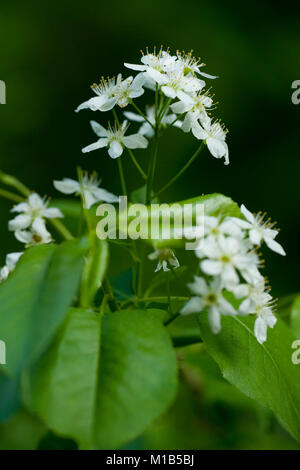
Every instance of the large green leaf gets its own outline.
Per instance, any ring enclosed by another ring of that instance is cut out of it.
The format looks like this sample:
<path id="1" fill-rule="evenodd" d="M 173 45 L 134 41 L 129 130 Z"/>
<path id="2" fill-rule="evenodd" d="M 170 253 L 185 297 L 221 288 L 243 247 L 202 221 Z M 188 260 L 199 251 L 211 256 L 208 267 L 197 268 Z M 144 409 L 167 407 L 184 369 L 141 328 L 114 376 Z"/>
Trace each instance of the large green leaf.
<path id="1" fill-rule="evenodd" d="M 140 227 L 144 227 L 148 234 L 144 241 L 154 244 L 160 247 L 168 246 L 171 247 L 175 246 L 179 247 L 185 245 L 185 240 L 176 239 L 174 235 L 174 222 L 176 215 L 182 215 L 184 205 L 190 205 L 192 216 L 192 224 L 196 224 L 196 207 L 201 204 L 204 205 L 204 215 L 227 216 L 225 215 L 240 217 L 241 215 L 238 205 L 229 198 L 221 194 L 216 193 L 205 195 L 167 205 L 172 207 L 170 214 L 170 235 L 167 229 L 163 228 L 163 218 L 162 213 L 163 207 L 156 205 L 148 206 L 146 210 L 139 213 L 139 210 L 136 215 L 129 215 L 132 208 L 132 204 L 128 204 L 127 223 L 128 230 L 133 221 L 138 217 L 140 218 L 140 224 L 136 223 Z M 115 227 L 115 222 L 119 229 L 119 218 L 114 222 L 114 213 L 108 215 L 105 213 L 103 218 L 99 213 L 98 222 L 105 219 L 108 224 L 111 220 L 111 228 Z M 159 236 L 155 238 L 151 238 L 151 224 L 155 219 L 157 222 Z M 103 233 L 100 229 L 100 223 L 98 234 Z M 91 213 L 95 214 L 95 208 L 93 208 Z M 109 230 L 105 227 L 105 231 Z"/>
<path id="2" fill-rule="evenodd" d="M 0 285 L 0 313 L 1 339 L 5 341 L 7 354 L 7 363 L 3 368 L 4 372 L 13 375 L 18 374 L 26 366 L 36 359 L 48 345 L 54 332 L 65 316 L 75 296 L 82 270 L 83 256 L 87 248 L 87 240 L 83 239 L 65 242 L 58 246 L 52 244 L 35 247 L 28 249 L 21 258 L 15 270 L 6 281 Z"/>
<path id="3" fill-rule="evenodd" d="M 219 365 L 224 377 L 248 396 L 256 400 L 271 409 L 294 438 L 300 442 L 300 367 L 292 363 L 291 359 L 292 351 L 291 346 L 294 339 L 288 327 L 279 319 L 274 328 L 268 330 L 268 339 L 262 346 L 258 343 L 253 332 L 254 318 L 222 317 L 222 331 L 216 335 L 212 333 L 205 314 L 200 314 L 199 319 L 201 327 L 201 335 L 209 352 Z"/>
<path id="4" fill-rule="evenodd" d="M 58 335 L 32 375 L 30 397 L 31 407 L 43 418 L 51 429 L 61 435 L 73 438 L 84 448 L 117 448 L 138 435 L 167 408 L 175 395 L 177 370 L 176 360 L 169 336 L 161 321 L 148 311 L 140 310 L 131 310 L 105 315 L 101 321 L 100 315 L 81 309 L 72 309 Z"/>
<path id="5" fill-rule="evenodd" d="M 294 334 L 297 339 L 300 339 L 300 295 L 298 295 L 294 301 L 292 305 L 290 317 L 290 325 Z"/>

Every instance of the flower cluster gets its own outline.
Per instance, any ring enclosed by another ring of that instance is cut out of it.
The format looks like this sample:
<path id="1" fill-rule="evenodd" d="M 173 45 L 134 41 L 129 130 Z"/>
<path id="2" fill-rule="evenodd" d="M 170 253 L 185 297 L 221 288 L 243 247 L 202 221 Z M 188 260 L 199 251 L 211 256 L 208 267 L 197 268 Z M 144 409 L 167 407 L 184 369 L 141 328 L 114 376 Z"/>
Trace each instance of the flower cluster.
<path id="1" fill-rule="evenodd" d="M 62 218 L 64 216 L 59 209 L 54 207 L 48 207 L 48 201 L 42 198 L 36 193 L 31 193 L 27 199 L 27 200 L 16 205 L 11 209 L 11 212 L 19 214 L 9 221 L 8 226 L 9 230 L 14 232 L 14 234 L 18 241 L 25 244 L 25 247 L 48 243 L 52 241 L 52 237 L 46 226 L 46 219 Z M 6 264 L 0 269 L 0 282 L 4 281 L 15 268 L 15 267 L 23 253 L 24 252 L 14 252 L 6 255 Z"/>
<path id="2" fill-rule="evenodd" d="M 220 122 L 212 119 L 209 112 L 213 109 L 213 99 L 205 89 L 206 83 L 201 77 L 211 79 L 218 78 L 205 73 L 201 70 L 204 65 L 191 54 L 179 53 L 172 55 L 167 51 L 161 49 L 157 52 L 142 54 L 141 64 L 124 63 L 125 67 L 139 73 L 135 76 L 123 79 L 121 73 L 115 78 L 102 79 L 98 85 L 93 84 L 92 89 L 97 96 L 91 98 L 77 107 L 76 112 L 85 109 L 105 112 L 110 110 L 114 111 L 115 124 L 106 129 L 94 121 L 91 122 L 92 128 L 100 140 L 83 148 L 84 153 L 105 147 L 107 147 L 110 158 L 119 158 L 125 149 L 147 148 L 148 142 L 145 137 L 152 138 L 155 132 L 163 127 L 174 126 L 181 128 L 185 132 L 191 132 L 197 139 L 206 143 L 211 154 L 216 158 L 224 158 L 225 164 L 229 164 L 229 154 L 227 145 L 225 141 L 227 132 Z M 117 106 L 123 108 L 131 104 L 139 114 L 128 111 L 124 112 L 125 117 L 134 122 L 142 123 L 137 133 L 124 136 L 127 129 L 127 121 L 120 123 L 113 108 Z M 144 113 L 135 104 L 133 100 L 143 95 L 145 88 L 154 91 L 156 95 L 156 106 L 147 107 Z"/>
<path id="3" fill-rule="evenodd" d="M 214 333 L 218 333 L 221 328 L 221 315 L 241 315 L 256 314 L 254 332 L 257 339 L 261 344 L 267 340 L 267 327 L 272 328 L 276 322 L 276 318 L 273 313 L 275 303 L 272 298 L 266 285 L 265 280 L 259 270 L 261 262 L 256 248 L 264 241 L 270 249 L 280 254 L 285 255 L 283 248 L 275 239 L 278 232 L 269 221 L 265 222 L 261 214 L 255 216 L 242 205 L 240 209 L 246 220 L 232 217 L 219 218 L 206 216 L 204 220 L 204 238 L 199 244 L 195 252 L 200 261 L 200 268 L 204 277 L 195 276 L 194 282 L 188 286 L 194 295 L 181 310 L 182 315 L 207 311 L 209 315 L 209 322 Z M 230 292 L 239 303 L 238 308 L 234 308 L 227 298 Z M 197 227 L 186 231 L 185 235 L 189 237 L 197 232 Z"/>
<path id="4" fill-rule="evenodd" d="M 27 200 L 16 205 L 11 210 L 11 211 L 19 214 L 16 217 L 9 221 L 8 228 L 15 233 L 15 237 L 21 242 L 26 244 L 27 246 L 46 243 L 49 243 L 52 239 L 50 232 L 47 230 L 45 221 L 46 219 L 61 218 L 64 216 L 59 209 L 52 207 L 48 207 L 48 201 L 42 198 L 36 193 L 31 193 Z"/>

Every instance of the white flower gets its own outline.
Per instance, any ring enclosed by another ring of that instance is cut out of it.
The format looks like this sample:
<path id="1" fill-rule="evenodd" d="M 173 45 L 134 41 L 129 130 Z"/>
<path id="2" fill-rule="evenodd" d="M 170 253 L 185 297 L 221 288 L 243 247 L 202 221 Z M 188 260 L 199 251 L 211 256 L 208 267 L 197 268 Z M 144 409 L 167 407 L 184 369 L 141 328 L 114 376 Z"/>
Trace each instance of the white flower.
<path id="1" fill-rule="evenodd" d="M 122 78 L 121 74 L 118 74 L 117 80 L 114 78 L 102 79 L 98 86 L 97 84 L 92 85 L 92 89 L 97 96 L 92 98 L 78 106 L 75 112 L 77 112 L 83 109 L 90 109 L 93 111 L 99 110 L 102 111 L 107 111 L 112 109 L 116 104 L 118 99 L 115 94 L 116 84 L 121 82 Z"/>
<path id="2" fill-rule="evenodd" d="M 15 218 L 9 221 L 9 231 L 16 231 L 23 230 L 28 228 L 37 220 L 44 224 L 44 218 L 60 218 L 64 216 L 59 209 L 55 208 L 48 208 L 48 201 L 42 198 L 36 193 L 31 193 L 26 201 L 21 203 L 13 207 L 11 211 L 19 213 Z"/>
<path id="3" fill-rule="evenodd" d="M 15 252 L 6 255 L 6 264 L 0 271 L 0 282 L 1 282 L 6 279 L 13 270 L 14 270 L 17 263 L 20 257 L 22 256 L 23 252 Z"/>
<path id="4" fill-rule="evenodd" d="M 254 312 L 257 316 L 254 327 L 254 333 L 257 339 L 260 344 L 264 343 L 267 339 L 267 327 L 273 328 L 277 321 L 277 320 L 272 311 L 272 308 L 274 308 L 274 302 L 269 294 L 264 292 L 257 294 L 255 299 L 256 307 Z"/>
<path id="5" fill-rule="evenodd" d="M 144 92 L 143 86 L 145 81 L 144 75 L 138 74 L 133 80 L 133 77 L 129 77 L 126 79 L 117 83 L 116 88 L 114 93 L 117 98 L 117 104 L 122 108 L 129 104 L 130 100 L 141 96 Z"/>
<path id="6" fill-rule="evenodd" d="M 120 73 L 115 80 L 115 78 L 102 79 L 99 85 L 93 84 L 92 89 L 97 96 L 92 98 L 78 106 L 78 107 L 75 111 L 77 112 L 83 109 L 90 109 L 93 111 L 99 110 L 100 111 L 109 111 L 117 104 L 121 107 L 126 107 L 131 99 L 141 96 L 144 92 L 143 86 L 145 79 L 142 75 L 140 75 L 134 78 L 131 76 L 123 80 Z"/>
<path id="7" fill-rule="evenodd" d="M 144 76 L 151 86 L 151 82 L 156 83 L 161 83 L 164 79 L 164 74 L 167 68 L 173 64 L 176 60 L 176 56 L 172 56 L 166 51 L 160 50 L 158 54 L 153 53 L 148 53 L 141 58 L 142 65 L 136 64 L 124 63 L 125 67 L 137 71 L 143 72 Z"/>
<path id="8" fill-rule="evenodd" d="M 44 220 L 40 218 L 36 218 L 31 225 L 30 229 L 26 230 L 18 230 L 15 232 L 15 236 L 20 242 L 24 243 L 28 246 L 44 244 L 50 243 L 52 241 L 52 237 L 46 228 Z"/>
<path id="9" fill-rule="evenodd" d="M 192 127 L 192 132 L 196 138 L 205 141 L 209 150 L 213 157 L 218 158 L 224 157 L 225 161 L 225 165 L 229 165 L 229 154 L 228 147 L 225 141 L 227 131 L 225 131 L 221 125 L 217 122 L 211 123 L 211 121 L 208 117 L 208 119 L 202 121 L 202 126 L 196 121 Z"/>
<path id="10" fill-rule="evenodd" d="M 170 106 L 173 112 L 177 114 L 182 114 L 186 113 L 184 120 L 181 127 L 184 132 L 190 132 L 193 127 L 199 119 L 201 123 L 205 123 L 209 118 L 207 114 L 206 109 L 211 108 L 213 102 L 211 98 L 206 94 L 197 93 L 188 99 L 184 101 L 179 101 L 175 103 Z"/>
<path id="11" fill-rule="evenodd" d="M 272 300 L 271 296 L 265 289 L 265 280 L 262 276 L 262 278 L 254 284 L 240 284 L 234 288 L 232 290 L 236 298 L 240 299 L 244 298 L 239 307 L 239 313 L 242 315 L 246 315 L 251 314 L 256 312 L 257 299 L 264 298 L 266 302 Z"/>
<path id="12" fill-rule="evenodd" d="M 161 87 L 162 92 L 168 97 L 173 99 L 177 98 L 184 102 L 190 102 L 190 95 L 195 93 L 200 90 L 205 86 L 205 82 L 193 76 L 187 75 L 184 74 L 184 70 L 182 64 L 176 62 L 168 68 L 166 73 L 158 82 Z"/>
<path id="13" fill-rule="evenodd" d="M 158 263 L 155 272 L 157 272 L 162 269 L 164 270 L 162 271 L 169 271 L 168 265 L 176 269 L 180 266 L 179 262 L 172 249 L 166 248 L 162 248 L 164 249 L 158 249 L 156 250 L 152 253 L 147 256 L 151 260 L 157 260 L 158 258 Z"/>
<path id="14" fill-rule="evenodd" d="M 125 117 L 131 121 L 143 123 L 142 124 L 138 132 L 138 133 L 150 138 L 154 136 L 154 130 L 151 124 L 155 125 L 155 106 L 151 106 L 146 108 L 146 116 L 149 122 L 148 122 L 140 115 L 132 112 L 126 111 L 124 113 Z M 176 115 L 172 114 L 168 114 L 166 113 L 161 120 L 160 124 L 164 126 L 171 125 L 173 121 L 176 121 L 173 126 L 181 127 L 181 122 L 176 120 Z"/>
<path id="15" fill-rule="evenodd" d="M 111 158 L 115 159 L 121 156 L 123 152 L 124 147 L 131 149 L 141 148 L 145 148 L 148 146 L 148 142 L 145 137 L 140 134 L 133 134 L 128 136 L 124 136 L 127 129 L 127 121 L 124 121 L 122 125 L 114 128 L 109 127 L 109 129 L 106 129 L 95 121 L 90 121 L 92 128 L 98 137 L 100 137 L 98 141 L 82 149 L 83 153 L 89 152 L 93 150 L 99 149 L 104 147 L 108 147 L 108 153 Z"/>
<path id="16" fill-rule="evenodd" d="M 196 218 L 196 225 L 191 227 L 186 227 L 184 230 L 184 236 L 190 239 L 194 238 L 199 240 L 199 244 L 195 250 L 196 255 L 200 258 L 205 256 L 201 248 L 203 245 L 203 239 L 205 236 L 207 241 L 211 237 L 217 241 L 220 235 L 227 235 L 241 239 L 242 239 L 244 235 L 242 229 L 236 224 L 234 220 L 230 220 L 230 218 L 226 217 L 223 220 L 221 216 L 217 217 L 211 216 L 202 216 Z"/>
<path id="17" fill-rule="evenodd" d="M 243 275 L 243 271 L 252 266 L 258 264 L 258 259 L 257 254 L 247 251 L 248 246 L 241 240 L 231 237 L 224 237 L 221 233 L 217 240 L 212 237 L 205 239 L 201 251 L 200 256 L 210 258 L 201 261 L 201 268 L 204 273 L 214 276 L 221 276 L 225 288 L 231 289 L 239 283 L 239 277 L 236 270 L 239 270 Z"/>
<path id="18" fill-rule="evenodd" d="M 214 334 L 218 333 L 221 329 L 221 315 L 236 315 L 237 313 L 231 304 L 223 297 L 222 288 L 222 280 L 218 277 L 215 278 L 208 284 L 203 278 L 195 276 L 194 282 L 187 285 L 196 296 L 192 297 L 182 309 L 180 313 L 184 315 L 195 313 L 199 313 L 203 311 L 207 311 L 210 325 Z"/>
<path id="19" fill-rule="evenodd" d="M 263 240 L 264 240 L 268 247 L 275 252 L 282 255 L 286 255 L 285 251 L 279 243 L 274 240 L 278 233 L 278 230 L 272 229 L 273 225 L 268 222 L 270 221 L 264 221 L 264 216 L 260 213 L 255 215 L 250 212 L 243 204 L 241 207 L 241 211 L 247 220 L 247 221 L 240 219 L 236 218 L 236 223 L 240 225 L 243 228 L 249 230 L 249 237 L 251 241 L 254 245 L 260 245 Z"/>
<path id="20" fill-rule="evenodd" d="M 201 71 L 200 70 L 201 66 L 202 67 L 206 65 L 204 63 L 200 63 L 200 58 L 198 61 L 197 59 L 193 57 L 192 52 L 190 52 L 186 54 L 178 52 L 177 53 L 178 62 L 182 64 L 184 71 L 185 75 L 196 73 L 201 75 L 207 78 L 214 79 L 218 76 L 214 76 Z"/>
<path id="21" fill-rule="evenodd" d="M 78 181 L 69 178 L 65 178 L 61 181 L 55 180 L 53 184 L 57 190 L 65 194 L 82 194 L 84 198 L 85 203 L 85 207 L 88 209 L 97 202 L 107 202 L 111 203 L 118 202 L 120 198 L 113 194 L 100 187 L 99 188 L 100 182 L 97 178 L 97 174 L 95 173 L 89 177 L 88 174 L 84 174 L 82 180 L 82 186 Z"/>

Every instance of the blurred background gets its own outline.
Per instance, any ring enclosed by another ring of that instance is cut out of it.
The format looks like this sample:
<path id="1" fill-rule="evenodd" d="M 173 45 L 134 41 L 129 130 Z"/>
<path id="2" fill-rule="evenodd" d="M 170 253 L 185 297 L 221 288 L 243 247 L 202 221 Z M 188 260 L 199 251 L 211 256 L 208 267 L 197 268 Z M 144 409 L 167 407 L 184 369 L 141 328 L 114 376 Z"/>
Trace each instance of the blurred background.
<path id="1" fill-rule="evenodd" d="M 1 4 L 0 29 L 0 79 L 7 83 L 7 104 L 0 106 L 0 169 L 15 175 L 27 185 L 41 194 L 58 197 L 51 181 L 64 177 L 75 177 L 77 164 L 86 169 L 97 170 L 107 190 L 120 194 L 120 186 L 116 163 L 102 150 L 83 156 L 81 148 L 96 140 L 89 126 L 89 119 L 95 119 L 105 125 L 110 116 L 85 110 L 76 115 L 73 110 L 82 102 L 93 96 L 89 86 L 104 76 L 112 76 L 121 71 L 126 77 L 131 72 L 123 67 L 123 61 L 139 63 L 141 49 L 163 46 L 188 51 L 192 49 L 207 65 L 205 71 L 219 76 L 219 80 L 211 81 L 218 107 L 214 115 L 221 118 L 230 132 L 228 136 L 231 164 L 227 167 L 204 151 L 176 185 L 163 194 L 162 201 L 186 199 L 204 193 L 220 192 L 247 206 L 252 211 L 265 211 L 282 228 L 278 239 L 287 251 L 287 258 L 266 252 L 267 270 L 274 296 L 280 297 L 299 291 L 299 180 L 300 168 L 299 141 L 300 107 L 291 103 L 292 82 L 300 78 L 300 60 L 299 7 L 290 3 L 280 7 L 275 3 L 263 1 L 249 4 L 229 0 L 225 2 L 191 0 L 113 1 L 87 0 L 83 2 L 59 1 L 43 2 L 31 0 L 10 2 L 3 0 Z M 198 145 L 195 139 L 173 128 L 166 134 L 160 149 L 155 185 L 156 189 L 180 169 Z M 219 439 L 218 444 L 206 443 L 207 434 L 198 423 L 202 448 L 211 446 L 228 447 L 252 445 L 234 441 L 235 432 L 240 436 L 239 410 L 232 410 L 228 404 L 212 412 L 217 430 L 220 423 L 237 420 L 237 429 Z M 165 443 L 156 436 L 168 436 L 177 426 L 185 428 L 190 404 L 189 399 L 185 408 L 180 407 L 177 425 L 171 424 L 177 413 L 171 414 L 167 423 L 158 426 L 145 445 L 162 447 Z M 0 199 L 1 247 L 1 263 L 7 252 L 20 250 L 21 246 L 7 230 L 7 221 L 11 203 Z M 129 189 L 137 189 L 143 183 L 128 157 L 123 155 Z M 179 446 L 196 447 L 195 442 L 188 441 L 185 433 L 174 437 Z M 147 151 L 135 152 L 144 168 L 148 158 Z M 150 93 L 139 99 L 139 106 L 154 98 Z M 255 419 L 252 423 L 255 436 L 257 428 Z M 247 423 L 247 414 L 241 423 Z"/>

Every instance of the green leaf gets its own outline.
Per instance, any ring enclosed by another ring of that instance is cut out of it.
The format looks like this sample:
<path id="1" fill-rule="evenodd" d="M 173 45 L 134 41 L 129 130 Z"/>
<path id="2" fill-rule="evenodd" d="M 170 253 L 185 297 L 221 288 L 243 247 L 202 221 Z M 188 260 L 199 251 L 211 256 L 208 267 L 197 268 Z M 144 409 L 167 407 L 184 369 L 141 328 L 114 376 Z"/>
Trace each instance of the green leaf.
<path id="1" fill-rule="evenodd" d="M 19 389 L 19 384 L 17 380 L 11 378 L 0 372 L 0 423 L 7 420 L 20 406 Z"/>
<path id="2" fill-rule="evenodd" d="M 46 430 L 43 424 L 26 411 L 22 409 L 10 420 L 0 425 L 0 450 L 34 450 L 36 449 L 41 438 Z"/>
<path id="3" fill-rule="evenodd" d="M 65 242 L 58 246 L 52 244 L 35 247 L 28 249 L 21 258 L 15 270 L 6 281 L 0 285 L 0 311 L 1 339 L 5 341 L 7 354 L 7 363 L 2 369 L 9 375 L 18 375 L 24 367 L 32 363 L 45 349 L 49 343 L 56 329 L 63 319 L 69 308 L 75 296 L 81 274 L 83 262 L 83 256 L 86 250 L 87 240 L 83 239 Z"/>
<path id="4" fill-rule="evenodd" d="M 39 363 L 32 376 L 28 403 L 46 422 L 50 429 L 63 436 L 75 439 L 82 448 L 118 448 L 138 435 L 156 418 L 163 413 L 174 398 L 177 379 L 177 363 L 168 333 L 159 320 L 150 312 L 142 310 L 131 310 L 105 315 L 101 326 L 100 315 L 81 309 L 72 309 L 54 342 Z"/>
<path id="5" fill-rule="evenodd" d="M 176 215 L 183 216 L 183 206 L 189 204 L 192 208 L 192 224 L 196 223 L 196 207 L 200 204 L 204 204 L 204 211 L 205 215 L 211 215 L 215 216 L 219 215 L 226 216 L 226 215 L 240 217 L 241 215 L 238 205 L 229 198 L 221 194 L 214 193 L 197 197 L 179 202 L 168 204 L 169 207 L 174 204 L 170 218 L 170 235 L 166 230 L 163 223 L 162 208 L 157 203 L 157 207 L 147 207 L 147 211 L 137 214 L 139 220 L 139 224 L 134 216 L 127 216 L 127 228 L 135 220 L 138 226 L 137 230 L 144 232 L 148 231 L 143 241 L 161 247 L 167 246 L 170 247 L 183 247 L 185 244 L 185 240 L 176 239 L 174 235 L 174 218 Z M 157 220 L 159 234 L 158 238 L 151 238 L 151 220 Z M 118 214 L 115 222 L 113 213 L 109 217 L 106 213 L 104 221 L 114 227 L 116 222 L 117 228 L 119 225 Z M 99 223 L 102 218 L 98 216 L 97 219 Z M 128 204 L 128 212 L 132 205 Z"/>
<path id="6" fill-rule="evenodd" d="M 248 396 L 271 409 L 279 419 L 284 426 L 296 440 L 300 441 L 300 367 L 293 364 L 291 360 L 292 351 L 291 346 L 294 339 L 288 327 L 279 319 L 273 329 L 268 329 L 268 339 L 262 346 L 258 343 L 253 333 L 254 319 L 249 317 L 244 318 L 236 317 L 222 317 L 222 331 L 216 335 L 212 333 L 205 313 L 199 316 L 201 336 L 207 347 L 208 351 L 218 364 L 224 377 Z"/>
<path id="7" fill-rule="evenodd" d="M 290 325 L 294 335 L 296 336 L 296 338 L 300 339 L 300 294 L 294 301 L 292 305 L 290 317 Z"/>
<path id="8" fill-rule="evenodd" d="M 106 272 L 108 264 L 109 253 L 107 241 L 103 240 L 99 240 L 96 234 L 90 233 L 90 249 L 84 269 L 81 285 L 80 296 L 80 305 L 83 307 L 88 307 L 93 304 L 94 298 L 102 282 Z"/>

